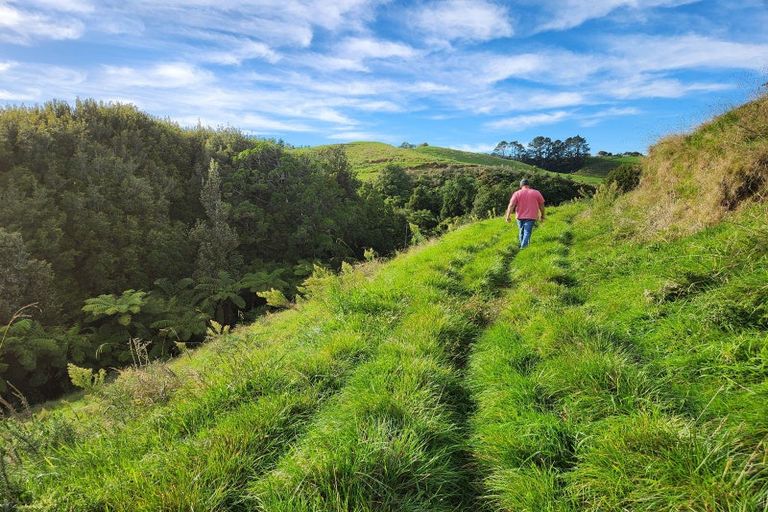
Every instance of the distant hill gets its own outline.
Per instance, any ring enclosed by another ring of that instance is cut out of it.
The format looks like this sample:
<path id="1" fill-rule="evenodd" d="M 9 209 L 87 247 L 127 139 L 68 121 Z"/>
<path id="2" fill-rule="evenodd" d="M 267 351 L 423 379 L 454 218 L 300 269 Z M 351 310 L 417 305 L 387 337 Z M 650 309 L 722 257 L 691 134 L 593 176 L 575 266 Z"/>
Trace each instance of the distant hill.
<path id="1" fill-rule="evenodd" d="M 501 166 L 524 170 L 530 170 L 534 172 L 539 172 L 543 170 L 536 167 L 522 162 L 506 159 L 483 153 L 479 153 L 434 146 L 419 146 L 413 150 L 429 155 L 452 160 L 458 162 L 489 166 Z"/>
<path id="2" fill-rule="evenodd" d="M 349 161 L 359 178 L 365 181 L 375 178 L 376 174 L 390 164 L 400 165 L 407 170 L 415 172 L 442 169 L 453 166 L 472 167 L 490 166 L 503 167 L 529 172 L 533 175 L 541 173 L 569 178 L 582 183 L 590 183 L 594 182 L 589 177 L 569 175 L 555 173 L 517 161 L 505 159 L 486 154 L 463 151 L 435 146 L 420 146 L 412 149 L 400 148 L 385 143 L 361 141 L 343 144 L 346 150 Z M 302 148 L 295 151 L 312 151 L 325 146 L 318 146 L 310 148 Z"/>
<path id="3" fill-rule="evenodd" d="M 573 174 L 574 179 L 581 177 L 586 182 L 593 184 L 598 184 L 602 182 L 611 170 L 623 164 L 637 164 L 641 163 L 643 157 L 613 155 L 611 156 L 599 156 L 589 157 L 585 165 Z"/>

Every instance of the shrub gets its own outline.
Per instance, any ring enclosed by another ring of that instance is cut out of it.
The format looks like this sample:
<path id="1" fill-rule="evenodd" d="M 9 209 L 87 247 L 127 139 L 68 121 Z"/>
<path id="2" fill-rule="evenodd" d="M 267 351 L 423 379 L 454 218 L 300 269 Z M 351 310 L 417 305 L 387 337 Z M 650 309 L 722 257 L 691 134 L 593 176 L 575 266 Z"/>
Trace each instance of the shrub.
<path id="1" fill-rule="evenodd" d="M 616 183 L 620 191 L 625 193 L 634 189 L 639 185 L 641 173 L 641 167 L 636 164 L 625 164 L 620 165 L 609 172 L 606 178 L 606 184 Z"/>

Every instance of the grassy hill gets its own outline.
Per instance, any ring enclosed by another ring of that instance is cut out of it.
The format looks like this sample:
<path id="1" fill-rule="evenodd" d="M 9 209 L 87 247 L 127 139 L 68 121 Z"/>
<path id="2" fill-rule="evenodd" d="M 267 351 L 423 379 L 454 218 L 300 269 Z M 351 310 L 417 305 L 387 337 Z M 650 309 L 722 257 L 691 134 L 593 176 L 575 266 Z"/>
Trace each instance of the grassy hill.
<path id="1" fill-rule="evenodd" d="M 425 172 L 453 167 L 461 167 L 469 169 L 491 166 L 504 167 L 528 172 L 534 176 L 539 173 L 573 179 L 578 182 L 591 184 L 595 181 L 586 176 L 566 175 L 555 173 L 526 164 L 485 154 L 469 152 L 433 146 L 422 146 L 411 149 L 399 148 L 388 144 L 377 142 L 354 142 L 343 144 L 350 162 L 357 175 L 364 180 L 374 179 L 378 172 L 391 164 L 398 165 L 414 173 Z M 317 148 L 303 148 L 296 151 L 312 151 Z"/>
<path id="2" fill-rule="evenodd" d="M 572 175 L 576 180 L 577 175 L 586 181 L 585 182 L 596 185 L 601 183 L 607 176 L 610 171 L 623 164 L 641 164 L 643 157 L 627 156 L 595 156 L 589 158 L 584 166 Z"/>
<path id="3" fill-rule="evenodd" d="M 604 188 L 593 200 L 554 207 L 526 250 L 517 251 L 515 230 L 498 218 L 469 224 L 387 261 L 345 268 L 339 276 L 318 272 L 307 284 L 305 301 L 226 336 L 172 362 L 124 371 L 114 383 L 99 387 L 82 399 L 1 423 L 2 485 L 6 507 L 21 510 L 79 510 L 435 511 L 484 510 L 616 511 L 767 510 L 768 501 L 768 205 L 765 201 L 768 136 L 765 98 L 712 121 L 696 132 L 664 140 L 649 153 L 640 187 L 624 197 Z M 669 217 L 650 207 L 652 197 L 671 210 Z M 703 211 L 718 211 L 700 221 Z"/>
<path id="4" fill-rule="evenodd" d="M 531 165 L 487 154 L 471 152 L 453 149 L 434 146 L 420 146 L 413 149 L 416 151 L 428 155 L 458 162 L 488 166 L 499 166 L 510 167 L 521 170 L 542 171 L 544 170 Z"/>

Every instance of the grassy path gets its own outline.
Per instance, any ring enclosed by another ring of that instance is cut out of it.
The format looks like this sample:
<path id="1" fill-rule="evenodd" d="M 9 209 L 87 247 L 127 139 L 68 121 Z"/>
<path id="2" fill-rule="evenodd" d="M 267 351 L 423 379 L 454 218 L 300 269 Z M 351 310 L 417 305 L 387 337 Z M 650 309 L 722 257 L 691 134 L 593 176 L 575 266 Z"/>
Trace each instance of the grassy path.
<path id="1" fill-rule="evenodd" d="M 469 344 L 476 336 L 489 298 L 506 272 L 506 260 L 513 237 L 509 230 L 482 244 L 465 248 L 451 259 L 447 270 L 431 268 L 425 271 L 412 314 L 406 317 L 401 328 L 380 346 L 378 356 L 358 368 L 346 387 L 318 417 L 306 437 L 266 476 L 255 481 L 251 487 L 255 508 L 266 511 L 429 510 L 462 510 L 473 503 L 472 481 L 463 448 L 464 418 L 467 412 L 467 396 L 462 386 L 461 373 Z"/>
<path id="2" fill-rule="evenodd" d="M 721 278 L 722 285 L 705 281 L 701 266 L 718 267 L 727 263 L 719 258 L 701 260 L 702 254 L 717 255 L 719 243 L 750 252 L 750 256 L 726 271 L 748 281 L 767 275 L 755 258 L 765 260 L 765 230 L 752 232 L 745 240 L 725 230 L 664 246 L 666 255 L 645 254 L 637 247 L 608 248 L 605 240 L 593 240 L 607 229 L 592 219 L 577 219 L 581 206 L 562 207 L 537 233 L 536 243 L 517 257 L 513 267 L 513 288 L 508 292 L 505 311 L 477 343 L 470 357 L 468 381 L 477 405 L 470 442 L 484 481 L 485 499 L 493 510 L 537 511 L 546 510 L 765 510 L 768 505 L 766 425 L 756 401 L 765 391 L 766 366 L 753 355 L 766 347 L 766 331 L 758 322 L 730 331 L 689 314 L 706 312 L 704 290 L 725 296 L 735 291 L 729 278 Z M 728 384 L 727 377 L 738 367 L 740 386 Z M 696 252 L 699 259 L 684 258 L 685 251 Z M 731 352 L 735 343 L 743 352 L 737 355 Z M 684 344 L 675 338 L 686 332 Z M 712 244 L 703 251 L 702 240 Z M 686 278 L 688 286 L 675 284 Z"/>

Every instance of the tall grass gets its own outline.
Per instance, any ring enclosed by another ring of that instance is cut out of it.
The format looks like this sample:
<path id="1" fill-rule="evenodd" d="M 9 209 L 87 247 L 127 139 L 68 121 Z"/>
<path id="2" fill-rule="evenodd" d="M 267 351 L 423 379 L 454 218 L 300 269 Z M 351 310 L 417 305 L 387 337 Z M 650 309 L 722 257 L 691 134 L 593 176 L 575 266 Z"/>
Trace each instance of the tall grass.
<path id="1" fill-rule="evenodd" d="M 477 312 L 485 302 L 476 298 L 495 284 L 470 289 L 459 279 L 465 266 L 482 275 L 496 262 L 499 251 L 513 240 L 512 232 L 503 230 L 500 220 L 462 228 L 439 242 L 404 254 L 383 268 L 379 263 L 345 271 L 341 276 L 318 275 L 307 291 L 310 299 L 290 311 L 274 315 L 175 362 L 168 370 L 178 377 L 178 384 L 163 401 L 139 400 L 148 390 L 139 389 L 143 383 L 156 382 L 143 376 L 152 369 L 130 372 L 70 410 L 64 407 L 35 420 L 15 423 L 33 432 L 42 432 L 52 416 L 72 427 L 75 433 L 60 442 L 25 446 L 25 433 L 3 435 L 11 463 L 9 491 L 14 501 L 35 510 L 247 510 L 256 505 L 252 491 L 259 481 L 270 481 L 309 445 L 313 464 L 333 463 L 339 455 L 361 456 L 373 487 L 396 471 L 402 486 L 391 492 L 380 486 L 381 499 L 368 493 L 364 501 L 372 506 L 413 490 L 413 503 L 459 499 L 463 468 L 456 461 L 462 445 L 456 424 L 461 397 L 455 354 L 474 335 Z M 356 467 L 345 487 L 325 504 L 362 500 L 357 482 L 362 467 Z M 331 443 L 350 441 L 336 447 L 323 459 L 323 425 L 337 433 L 347 432 L 347 438 L 332 436 Z M 333 466 L 324 485 L 333 485 L 343 465 Z M 448 288 L 436 284 L 448 276 Z M 453 487 L 446 486 L 440 478 L 451 480 Z"/>
<path id="2" fill-rule="evenodd" d="M 479 302 L 471 300 L 475 292 L 490 294 L 498 283 L 493 278 L 474 292 L 461 281 L 466 272 L 489 276 L 498 260 L 497 254 L 512 244 L 514 234 L 508 230 L 503 236 L 494 236 L 483 243 L 466 247 L 452 258 L 446 270 L 428 264 L 419 276 L 399 274 L 394 286 L 405 287 L 416 286 L 409 312 L 403 322 L 379 348 L 377 357 L 359 367 L 345 388 L 317 418 L 308 434 L 268 475 L 255 481 L 251 487 L 253 500 L 259 510 L 305 510 L 310 511 L 451 510 L 470 505 L 472 496 L 471 481 L 464 466 L 461 415 L 466 406 L 461 383 L 461 353 L 476 334 Z"/>
<path id="3" fill-rule="evenodd" d="M 754 205 L 735 220 L 672 242 L 642 245 L 631 239 L 617 240 L 611 217 L 582 213 L 583 205 L 561 207 L 539 230 L 536 243 L 518 255 L 511 268 L 513 287 L 506 293 L 507 305 L 493 325 L 480 338 L 470 356 L 468 382 L 477 405 L 470 443 L 484 483 L 486 502 L 499 510 L 765 510 L 768 505 L 768 430 L 766 344 L 765 301 L 768 254 L 765 205 Z"/>

